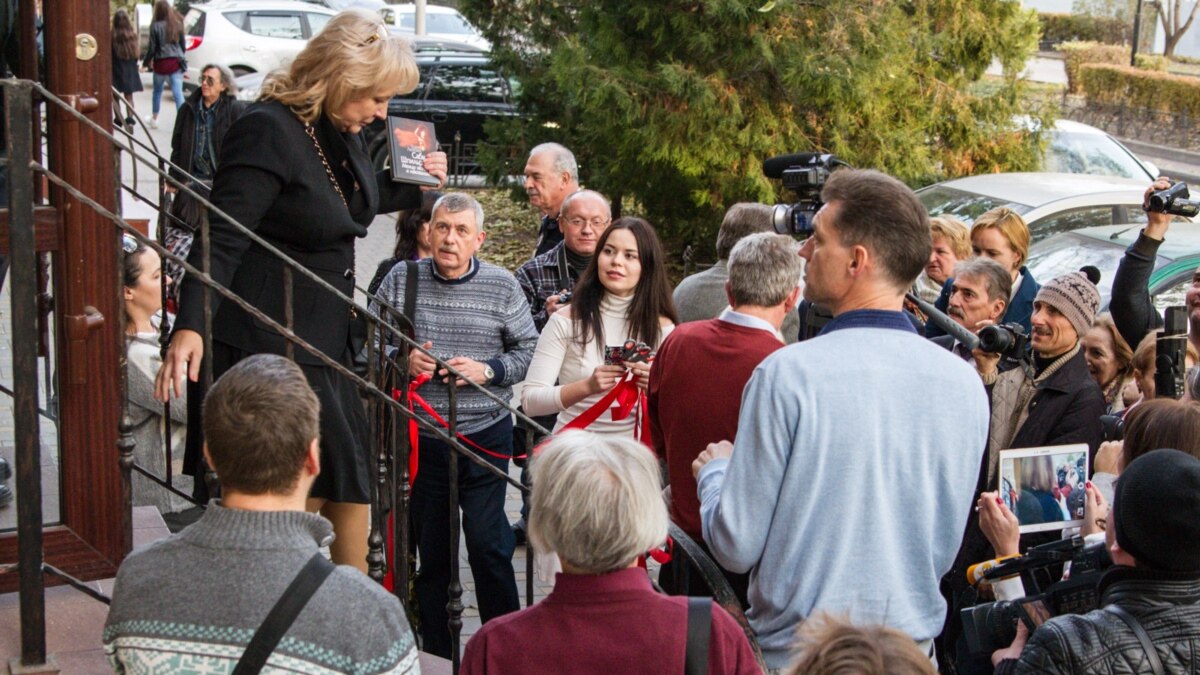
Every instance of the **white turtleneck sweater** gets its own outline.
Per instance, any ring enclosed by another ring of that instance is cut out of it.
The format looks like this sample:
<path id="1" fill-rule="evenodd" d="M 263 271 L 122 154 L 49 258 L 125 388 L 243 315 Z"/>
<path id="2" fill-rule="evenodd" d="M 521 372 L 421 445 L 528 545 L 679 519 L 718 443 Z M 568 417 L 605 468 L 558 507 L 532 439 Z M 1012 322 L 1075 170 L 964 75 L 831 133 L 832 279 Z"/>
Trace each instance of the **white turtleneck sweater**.
<path id="1" fill-rule="evenodd" d="M 560 393 L 563 386 L 590 377 L 597 367 L 604 365 L 603 350 L 595 337 L 583 348 L 573 336 L 573 324 L 569 306 L 551 316 L 541 334 L 521 392 L 521 403 L 525 413 L 534 416 L 558 413 L 554 431 L 557 431 L 588 409 L 608 392 L 591 395 L 569 408 L 563 406 Z M 620 345 L 632 334 L 628 320 L 628 312 L 634 296 L 618 297 L 605 293 L 600 305 L 605 344 Z M 633 414 L 622 421 L 613 421 L 610 410 L 602 414 L 587 430 L 594 432 L 633 435 L 635 420 Z M 662 327 L 660 342 L 674 329 L 673 323 Z"/>

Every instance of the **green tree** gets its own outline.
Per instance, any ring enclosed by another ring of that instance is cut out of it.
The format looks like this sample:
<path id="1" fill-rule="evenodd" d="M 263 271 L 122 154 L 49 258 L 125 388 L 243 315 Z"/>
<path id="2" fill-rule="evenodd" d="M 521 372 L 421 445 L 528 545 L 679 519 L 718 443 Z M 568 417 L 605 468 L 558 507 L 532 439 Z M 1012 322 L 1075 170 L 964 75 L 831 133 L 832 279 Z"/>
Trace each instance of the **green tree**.
<path id="1" fill-rule="evenodd" d="M 1037 42 L 1037 16 L 1012 0 L 783 0 L 762 5 L 761 0 L 461 0 L 461 7 L 493 43 L 493 55 L 520 83 L 519 105 L 528 118 L 507 120 L 488 128 L 495 145 L 480 152 L 493 176 L 520 172 L 524 159 L 523 150 L 543 140 L 556 140 L 576 151 L 585 183 L 613 197 L 633 198 L 656 226 L 674 235 L 694 235 L 706 244 L 726 207 L 737 200 L 775 201 L 779 187 L 761 175 L 761 160 L 782 153 L 816 150 L 834 153 L 852 165 L 879 168 L 915 185 L 948 176 L 1037 166 L 1037 143 L 1014 131 L 1018 114 L 1047 118 L 1046 110 L 1025 110 L 1018 73 Z M 995 57 L 1009 75 L 985 93 L 971 89 Z"/>

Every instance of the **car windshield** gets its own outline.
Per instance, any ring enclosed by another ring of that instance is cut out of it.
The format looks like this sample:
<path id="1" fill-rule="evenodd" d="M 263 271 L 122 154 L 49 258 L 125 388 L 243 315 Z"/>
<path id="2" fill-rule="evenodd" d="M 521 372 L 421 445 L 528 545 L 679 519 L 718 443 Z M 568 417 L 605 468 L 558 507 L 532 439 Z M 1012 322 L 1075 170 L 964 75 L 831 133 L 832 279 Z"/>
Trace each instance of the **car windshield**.
<path id="1" fill-rule="evenodd" d="M 440 14 L 426 13 L 426 32 L 440 34 L 474 35 L 476 31 L 465 20 L 460 14 Z M 398 25 L 403 28 L 415 31 L 415 13 L 401 12 L 398 17 Z"/>
<path id="2" fill-rule="evenodd" d="M 1033 247 L 1026 264 L 1035 279 L 1042 283 L 1067 273 L 1078 271 L 1083 267 L 1089 265 L 1096 267 L 1100 272 L 1101 277 L 1097 286 L 1103 298 L 1103 304 L 1107 304 L 1116 270 L 1125 251 L 1123 246 L 1103 241 L 1067 233 L 1047 239 Z"/>
<path id="3" fill-rule="evenodd" d="M 917 192 L 919 198 L 931 216 L 947 215 L 956 217 L 969 226 L 980 214 L 997 207 L 1005 206 L 1021 214 L 1027 213 L 1033 208 L 1029 205 L 1011 202 L 988 196 L 959 190 L 942 185 L 936 185 Z"/>
<path id="4" fill-rule="evenodd" d="M 1059 131 L 1051 135 L 1050 143 L 1044 155 L 1043 171 L 1103 175 L 1142 179 L 1150 177 L 1140 163 L 1108 136 L 1100 134 L 1063 132 Z"/>

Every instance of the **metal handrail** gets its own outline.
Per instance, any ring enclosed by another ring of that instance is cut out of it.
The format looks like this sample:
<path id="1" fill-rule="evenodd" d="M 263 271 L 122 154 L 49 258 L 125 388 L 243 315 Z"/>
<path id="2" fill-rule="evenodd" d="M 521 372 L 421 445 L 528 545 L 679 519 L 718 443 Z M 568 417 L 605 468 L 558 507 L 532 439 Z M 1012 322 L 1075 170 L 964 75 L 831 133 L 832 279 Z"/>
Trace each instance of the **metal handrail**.
<path id="1" fill-rule="evenodd" d="M 70 196 L 116 225 L 119 230 L 157 252 L 164 261 L 176 262 L 209 290 L 229 301 L 282 336 L 289 350 L 297 346 L 355 385 L 371 407 L 371 423 L 384 433 L 380 420 L 391 419 L 387 435 L 377 446 L 373 463 L 372 525 L 368 557 L 373 578 L 381 579 L 387 565 L 382 533 L 387 514 L 397 515 L 394 528 L 396 552 L 391 563 L 397 579 L 396 594 L 407 594 L 407 513 L 408 493 L 407 454 L 410 450 L 402 421 L 416 425 L 421 431 L 441 441 L 524 493 L 529 489 L 460 442 L 456 436 L 458 388 L 449 388 L 449 430 L 443 430 L 394 399 L 389 387 L 380 379 L 383 363 L 378 357 L 371 359 L 369 376 L 364 378 L 314 347 L 294 332 L 290 315 L 279 323 L 152 238 L 143 235 L 126 220 L 83 193 L 42 164 L 30 159 L 27 174 L 41 174 Z M 185 183 L 195 178 L 151 150 L 159 164 L 131 150 L 134 145 L 150 148 L 122 130 L 132 140 L 130 146 L 134 164 L 145 164 L 160 177 L 160 184 L 172 184 L 221 216 L 239 232 L 281 260 L 290 276 L 298 273 L 352 307 L 365 311 L 360 304 L 294 261 L 276 247 L 237 222 Z M 403 314 L 385 300 L 366 293 L 379 307 L 379 315 L 368 314 L 368 351 L 375 354 L 385 335 L 403 346 L 400 365 L 404 373 L 408 350 L 417 349 L 457 378 L 464 374 L 414 341 L 397 326 Z M 742 624 L 757 652 L 758 646 L 737 601 L 717 567 L 687 535 L 672 525 L 671 535 L 685 552 L 691 565 L 697 568 L 722 605 Z M 133 472 L 145 476 L 173 494 L 188 497 L 132 460 L 133 446 L 127 414 L 119 426 L 120 463 L 127 481 Z M 454 667 L 457 671 L 461 625 L 462 587 L 454 564 L 449 592 Z M 119 147 L 124 147 L 114 136 L 37 83 L 20 82 Z M 517 417 L 529 435 L 549 433 L 533 419 L 512 408 L 508 402 L 466 378 L 462 379 Z M 532 549 L 527 549 L 527 602 L 532 602 Z M 458 522 L 456 490 L 450 490 L 454 522 Z M 457 484 L 457 461 L 450 462 L 450 484 Z M 452 532 L 453 559 L 457 559 L 457 527 Z M 14 212 L 14 253 L 19 219 Z M 171 175 L 172 169 L 185 177 L 182 182 Z M 140 199 L 136 189 L 124 188 Z M 103 593 L 92 596 L 104 601 Z M 59 576 L 59 570 L 45 570 Z M 366 292 L 355 283 L 355 290 Z M 209 267 L 206 254 L 203 265 Z"/>

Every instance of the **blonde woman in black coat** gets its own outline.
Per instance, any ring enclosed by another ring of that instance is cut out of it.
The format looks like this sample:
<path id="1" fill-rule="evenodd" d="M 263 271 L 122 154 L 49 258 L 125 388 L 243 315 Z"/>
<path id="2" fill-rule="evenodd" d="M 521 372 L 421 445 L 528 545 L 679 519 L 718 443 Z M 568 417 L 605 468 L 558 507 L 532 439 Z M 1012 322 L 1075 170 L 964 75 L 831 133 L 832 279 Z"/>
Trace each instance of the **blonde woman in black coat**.
<path id="1" fill-rule="evenodd" d="M 367 124 L 386 115 L 388 100 L 417 86 L 418 72 L 408 41 L 389 34 L 379 17 L 359 9 L 337 14 L 294 60 L 288 72 L 276 71 L 265 80 L 259 100 L 234 123 L 225 138 L 211 197 L 215 205 L 346 295 L 353 294 L 354 244 L 377 214 L 419 206 L 422 194 L 416 186 L 391 182 L 389 172 L 373 172 L 362 131 Z M 309 498 L 309 508 L 332 520 L 337 537 L 330 549 L 334 562 L 366 569 L 369 504 L 367 420 L 355 386 L 301 348 L 294 353 L 321 402 L 321 471 Z M 283 263 L 214 213 L 211 219 L 211 276 L 281 324 L 284 320 Z M 176 328 L 156 385 L 160 400 L 182 393 L 185 379 L 198 382 L 204 350 L 203 327 L 204 286 L 190 274 L 183 282 Z M 296 334 L 328 357 L 349 364 L 350 308 L 335 296 L 296 273 L 293 303 Z M 284 338 L 213 292 L 213 376 L 218 376 L 243 357 L 258 353 L 285 354 Z M 444 152 L 427 153 L 424 169 L 444 182 L 447 166 Z M 195 245 L 188 262 L 201 268 L 201 245 Z M 188 443 L 197 460 L 199 444 Z"/>

